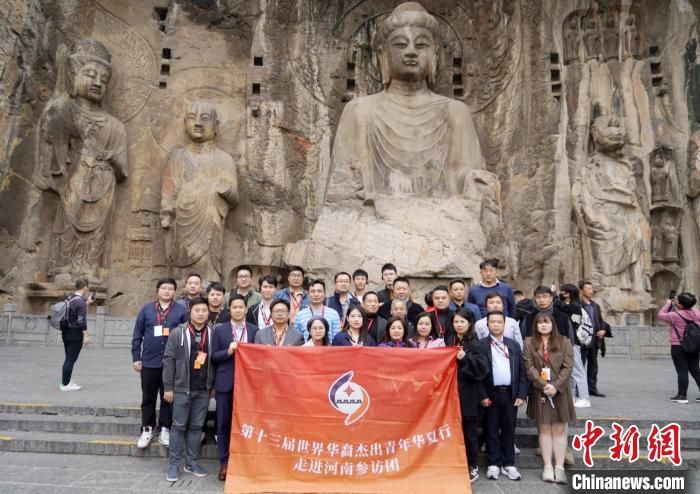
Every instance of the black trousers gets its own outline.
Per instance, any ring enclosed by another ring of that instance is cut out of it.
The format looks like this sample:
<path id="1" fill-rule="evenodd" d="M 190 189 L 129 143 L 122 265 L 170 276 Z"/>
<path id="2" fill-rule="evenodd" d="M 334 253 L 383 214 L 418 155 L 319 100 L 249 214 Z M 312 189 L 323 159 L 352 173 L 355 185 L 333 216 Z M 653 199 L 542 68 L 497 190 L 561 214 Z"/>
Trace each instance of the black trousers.
<path id="1" fill-rule="evenodd" d="M 81 330 L 67 329 L 62 332 L 62 337 L 64 345 L 65 354 L 65 358 L 62 369 L 62 385 L 66 385 L 70 383 L 74 366 L 78 358 L 83 346 L 83 333 Z"/>
<path id="2" fill-rule="evenodd" d="M 488 460 L 488 465 L 507 466 L 513 466 L 515 457 L 514 440 L 517 409 L 514 404 L 510 387 L 497 387 L 494 396 L 490 397 L 492 401 L 491 405 L 485 409 L 486 433 L 486 449 Z"/>
<path id="3" fill-rule="evenodd" d="M 689 379 L 688 374 L 690 373 L 700 389 L 700 367 L 699 369 L 700 354 L 689 354 L 683 351 L 681 345 L 671 345 L 671 356 L 677 375 L 678 395 L 686 397 L 689 384 Z"/>
<path id="4" fill-rule="evenodd" d="M 464 437 L 467 458 L 468 464 L 468 468 L 472 468 L 477 467 L 479 448 L 478 444 L 479 440 L 478 433 L 478 417 L 468 418 L 462 417 L 462 429 Z"/>
<path id="5" fill-rule="evenodd" d="M 586 367 L 587 375 L 587 379 L 589 391 L 597 391 L 598 360 L 598 341 L 596 340 L 590 348 L 580 347 L 581 351 L 582 364 Z"/>
<path id="6" fill-rule="evenodd" d="M 156 429 L 156 404 L 159 395 L 160 397 L 160 408 L 158 422 L 160 428 L 164 427 L 170 429 L 172 424 L 172 413 L 171 404 L 162 399 L 164 391 L 162 379 L 162 368 L 149 368 L 143 367 L 141 371 L 142 403 L 141 402 L 142 420 L 142 426 Z"/>

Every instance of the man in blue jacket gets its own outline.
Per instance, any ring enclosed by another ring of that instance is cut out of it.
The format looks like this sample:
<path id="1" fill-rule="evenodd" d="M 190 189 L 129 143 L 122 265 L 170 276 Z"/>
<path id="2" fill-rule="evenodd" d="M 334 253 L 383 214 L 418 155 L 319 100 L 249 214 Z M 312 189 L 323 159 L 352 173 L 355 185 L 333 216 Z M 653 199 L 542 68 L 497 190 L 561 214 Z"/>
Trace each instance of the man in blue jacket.
<path id="1" fill-rule="evenodd" d="M 487 316 L 487 312 L 485 304 L 486 295 L 495 292 L 502 296 L 505 303 L 505 315 L 512 318 L 515 316 L 516 304 L 512 287 L 507 283 L 497 279 L 497 272 L 499 260 L 492 258 L 483 260 L 479 265 L 481 278 L 481 282 L 471 287 L 470 286 L 467 302 L 477 305 L 480 310 L 480 316 L 474 315 L 479 319 Z"/>
<path id="2" fill-rule="evenodd" d="M 160 429 L 159 442 L 168 447 L 172 419 L 170 404 L 162 399 L 164 391 L 162 378 L 163 362 L 163 354 L 170 331 L 188 320 L 187 309 L 182 305 L 173 302 L 177 287 L 175 280 L 171 278 L 161 278 L 156 284 L 157 300 L 145 304 L 139 313 L 133 330 L 132 347 L 133 370 L 140 373 L 142 394 L 141 410 L 142 414 L 142 432 L 137 444 L 137 448 L 146 448 L 152 440 L 156 423 L 156 404 L 158 395 L 160 395 L 160 410 L 158 422 Z"/>

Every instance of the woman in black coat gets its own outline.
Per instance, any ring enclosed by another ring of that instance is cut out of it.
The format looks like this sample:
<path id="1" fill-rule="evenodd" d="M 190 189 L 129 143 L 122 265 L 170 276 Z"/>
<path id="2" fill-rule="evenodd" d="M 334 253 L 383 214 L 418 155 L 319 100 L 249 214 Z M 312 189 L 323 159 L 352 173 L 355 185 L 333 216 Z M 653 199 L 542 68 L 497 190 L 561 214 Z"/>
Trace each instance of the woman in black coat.
<path id="1" fill-rule="evenodd" d="M 478 341 L 474 328 L 474 316 L 470 310 L 464 307 L 457 310 L 452 317 L 452 324 L 455 331 L 446 338 L 446 346 L 458 348 L 456 355 L 458 366 L 458 388 L 462 420 L 462 424 L 468 463 L 470 471 L 470 480 L 473 484 L 479 477 L 477 463 L 479 449 L 478 440 L 479 396 L 478 388 L 479 384 L 487 375 L 489 370 L 487 357 L 480 352 L 477 345 Z"/>

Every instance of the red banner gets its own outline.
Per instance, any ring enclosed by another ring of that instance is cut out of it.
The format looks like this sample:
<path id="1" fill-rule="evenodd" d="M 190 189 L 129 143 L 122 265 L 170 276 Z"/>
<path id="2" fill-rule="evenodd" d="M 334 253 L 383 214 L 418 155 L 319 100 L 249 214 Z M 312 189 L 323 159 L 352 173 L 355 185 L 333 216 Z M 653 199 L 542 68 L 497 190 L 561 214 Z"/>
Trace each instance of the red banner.
<path id="1" fill-rule="evenodd" d="M 350 347 L 320 348 L 240 345 L 237 351 L 231 448 L 225 490 L 227 494 L 272 492 L 285 493 L 421 493 L 470 493 L 456 382 L 455 349 L 424 350 Z"/>

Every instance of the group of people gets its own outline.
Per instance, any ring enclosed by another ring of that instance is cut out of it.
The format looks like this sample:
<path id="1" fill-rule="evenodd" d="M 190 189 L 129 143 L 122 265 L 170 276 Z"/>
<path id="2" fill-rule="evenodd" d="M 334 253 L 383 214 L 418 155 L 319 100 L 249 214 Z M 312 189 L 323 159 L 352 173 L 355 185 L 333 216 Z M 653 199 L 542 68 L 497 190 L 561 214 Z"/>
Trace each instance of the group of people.
<path id="1" fill-rule="evenodd" d="M 146 449 L 157 433 L 160 443 L 171 448 L 167 480 L 178 480 L 184 450 L 186 471 L 202 477 L 209 472 L 197 462 L 211 395 L 216 401 L 215 435 L 220 463 L 218 479 L 226 479 L 233 400 L 236 349 L 241 342 L 279 346 L 371 346 L 424 349 L 454 347 L 458 366 L 458 386 L 471 482 L 480 478 L 477 463 L 481 428 L 488 458 L 487 478 L 496 479 L 502 474 L 513 480 L 521 478 L 515 464 L 515 433 L 517 408 L 527 402 L 527 414 L 539 425 L 544 480 L 565 482 L 564 463 L 567 456 L 567 425 L 575 419 L 575 407 L 590 407 L 589 394 L 604 397 L 597 389 L 597 355 L 610 331 L 597 304 L 592 300 L 593 284 L 569 285 L 535 288 L 532 301 L 497 277 L 498 260 L 486 259 L 480 265 L 481 280 L 470 288 L 463 279 L 455 279 L 426 293 L 424 307 L 413 298 L 409 279 L 399 275 L 396 266 L 386 263 L 380 271 L 385 287 L 377 291 L 368 290 L 369 274 L 361 269 L 336 273 L 332 295 L 321 278 L 306 282 L 303 268 L 291 266 L 284 289 L 276 275 L 261 276 L 258 291 L 252 287 L 253 269 L 243 266 L 232 272 L 234 287 L 228 291 L 221 283 L 211 282 L 203 292 L 203 277 L 193 273 L 186 277 L 184 297 L 176 298 L 178 283 L 172 278 L 161 278 L 156 285 L 156 299 L 142 306 L 133 329 L 132 356 L 134 370 L 140 374 L 142 395 L 142 432 L 136 446 Z M 87 335 L 86 319 L 88 280 L 79 280 L 72 312 L 79 314 L 74 332 L 64 334 L 67 355 L 61 389 L 72 390 L 73 347 Z"/>

